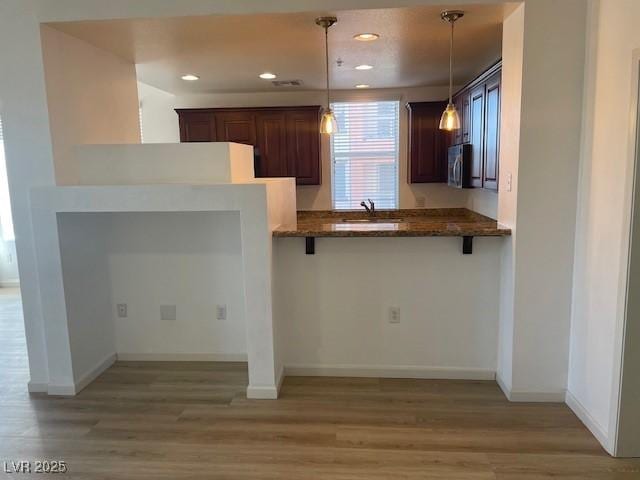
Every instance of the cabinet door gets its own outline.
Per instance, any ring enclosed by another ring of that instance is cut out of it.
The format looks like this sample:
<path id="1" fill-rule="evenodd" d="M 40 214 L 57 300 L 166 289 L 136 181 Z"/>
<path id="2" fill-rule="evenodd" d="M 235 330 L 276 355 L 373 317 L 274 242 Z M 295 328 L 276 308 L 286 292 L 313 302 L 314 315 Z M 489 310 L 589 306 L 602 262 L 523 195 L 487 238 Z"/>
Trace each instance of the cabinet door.
<path id="1" fill-rule="evenodd" d="M 289 110 L 286 115 L 287 129 L 287 155 L 288 161 L 287 168 L 288 176 L 296 176 L 296 184 L 307 185 L 319 185 L 321 181 L 320 148 L 319 117 L 319 109 Z"/>
<path id="2" fill-rule="evenodd" d="M 217 140 L 216 136 L 215 119 L 213 115 L 209 113 L 181 113 L 179 116 L 180 140 L 182 142 L 214 142 Z"/>
<path id="3" fill-rule="evenodd" d="M 460 118 L 461 126 L 464 124 L 463 95 L 459 95 L 453 99 Z M 454 131 L 453 134 L 453 144 L 459 144 L 463 143 L 463 129 L 462 128 Z"/>
<path id="4" fill-rule="evenodd" d="M 461 98 L 462 110 L 461 114 L 462 128 L 462 143 L 468 143 L 470 140 L 470 126 L 471 122 L 470 103 L 470 92 L 467 90 L 461 94 Z"/>
<path id="5" fill-rule="evenodd" d="M 255 146 L 256 142 L 256 137 L 255 114 L 251 111 L 235 111 L 231 112 L 219 112 L 215 114 L 216 120 L 216 129 L 218 141 L 225 142 L 233 142 L 251 145 Z"/>
<path id="6" fill-rule="evenodd" d="M 436 183 L 446 181 L 447 168 L 446 161 L 447 148 L 452 136 L 439 129 L 439 122 L 443 111 L 446 107 L 446 102 L 419 102 L 408 104 L 409 112 L 409 160 L 410 164 L 408 169 L 409 177 L 409 183 Z"/>
<path id="7" fill-rule="evenodd" d="M 484 152 L 484 131 L 485 127 L 484 122 L 485 116 L 484 112 L 485 108 L 485 85 L 484 83 L 472 89 L 470 97 L 470 141 L 472 148 L 471 186 L 475 187 L 482 187 L 483 174 Z"/>
<path id="8" fill-rule="evenodd" d="M 501 77 L 499 72 L 487 80 L 486 85 L 486 100 L 484 160 L 483 177 L 483 186 L 488 189 L 498 191 L 499 158 L 500 112 L 501 85 L 500 83 Z"/>
<path id="9" fill-rule="evenodd" d="M 283 177 L 287 176 L 287 152 L 285 112 L 261 112 L 256 115 L 257 152 L 259 157 L 256 175 L 260 177 Z"/>

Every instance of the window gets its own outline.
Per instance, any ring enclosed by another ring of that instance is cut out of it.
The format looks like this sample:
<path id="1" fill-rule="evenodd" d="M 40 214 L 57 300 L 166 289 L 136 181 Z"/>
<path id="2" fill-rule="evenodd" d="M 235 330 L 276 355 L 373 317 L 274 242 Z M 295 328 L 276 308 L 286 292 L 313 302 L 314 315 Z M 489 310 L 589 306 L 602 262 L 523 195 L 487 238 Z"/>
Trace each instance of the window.
<path id="1" fill-rule="evenodd" d="M 11 212 L 6 165 L 4 149 L 2 122 L 0 118 L 0 228 L 0 233 L 3 240 L 8 241 L 14 240 L 13 224 Z"/>
<path id="2" fill-rule="evenodd" d="M 399 102 L 393 101 L 373 102 L 333 103 L 332 106 L 338 122 L 338 133 L 334 134 L 331 139 L 333 202 L 333 209 L 360 209 L 360 201 L 371 199 L 379 209 L 392 209 L 398 207 L 398 140 Z"/>
<path id="3" fill-rule="evenodd" d="M 145 143 L 144 141 L 143 126 L 143 109 L 142 102 L 140 102 L 139 105 L 138 111 L 138 115 L 140 134 L 140 143 Z"/>

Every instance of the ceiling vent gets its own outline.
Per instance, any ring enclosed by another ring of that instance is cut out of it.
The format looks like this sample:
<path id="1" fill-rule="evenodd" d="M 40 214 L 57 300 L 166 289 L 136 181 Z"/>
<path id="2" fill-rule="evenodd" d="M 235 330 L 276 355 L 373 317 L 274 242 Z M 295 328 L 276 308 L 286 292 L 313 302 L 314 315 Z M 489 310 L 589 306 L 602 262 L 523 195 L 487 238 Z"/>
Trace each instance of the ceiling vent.
<path id="1" fill-rule="evenodd" d="M 302 81 L 300 80 L 276 80 L 271 83 L 276 87 L 295 87 L 302 86 Z"/>

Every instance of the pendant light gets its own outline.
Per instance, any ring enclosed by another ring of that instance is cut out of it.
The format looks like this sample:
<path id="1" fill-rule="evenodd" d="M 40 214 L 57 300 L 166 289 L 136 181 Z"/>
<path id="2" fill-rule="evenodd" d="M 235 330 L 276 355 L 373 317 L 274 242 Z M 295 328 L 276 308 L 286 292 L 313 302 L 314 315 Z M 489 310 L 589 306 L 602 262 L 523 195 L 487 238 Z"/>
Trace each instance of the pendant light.
<path id="1" fill-rule="evenodd" d="M 440 130 L 452 131 L 460 128 L 460 118 L 457 110 L 452 100 L 453 86 L 453 52 L 454 22 L 463 16 L 465 12 L 458 10 L 449 10 L 441 12 L 441 19 L 450 23 L 451 28 L 450 37 L 449 74 L 449 100 L 446 108 L 442 115 L 439 126 Z"/>
<path id="2" fill-rule="evenodd" d="M 337 17 L 320 17 L 316 19 L 316 24 L 325 29 L 325 58 L 326 74 L 327 96 L 327 106 L 322 116 L 320 124 L 320 132 L 331 135 L 337 132 L 337 122 L 334 114 L 330 106 L 329 68 L 328 41 L 328 29 L 337 22 Z"/>

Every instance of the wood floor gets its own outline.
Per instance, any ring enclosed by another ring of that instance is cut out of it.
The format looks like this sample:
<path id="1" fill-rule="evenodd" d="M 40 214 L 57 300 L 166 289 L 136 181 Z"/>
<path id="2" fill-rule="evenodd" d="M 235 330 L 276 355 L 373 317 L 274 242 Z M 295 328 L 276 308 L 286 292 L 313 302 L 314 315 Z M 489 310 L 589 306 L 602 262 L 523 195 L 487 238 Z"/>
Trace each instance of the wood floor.
<path id="1" fill-rule="evenodd" d="M 28 376 L 18 296 L 0 292 L 0 478 L 149 479 L 447 479 L 466 480 L 610 479 L 621 480 L 640 479 L 640 460 L 618 460 L 610 458 L 566 406 L 557 404 L 517 404 L 507 402 L 494 382 L 288 377 L 278 401 L 249 401 L 244 394 L 248 374 L 244 364 L 119 362 L 75 398 L 55 398 L 25 393 Z M 3 461 L 65 460 L 70 472 L 56 475 L 2 474 Z"/>

